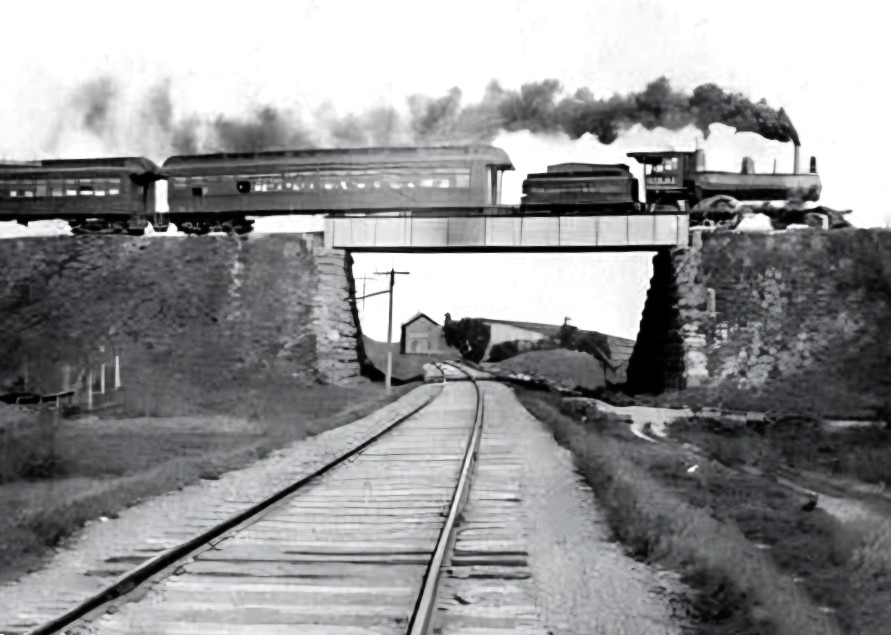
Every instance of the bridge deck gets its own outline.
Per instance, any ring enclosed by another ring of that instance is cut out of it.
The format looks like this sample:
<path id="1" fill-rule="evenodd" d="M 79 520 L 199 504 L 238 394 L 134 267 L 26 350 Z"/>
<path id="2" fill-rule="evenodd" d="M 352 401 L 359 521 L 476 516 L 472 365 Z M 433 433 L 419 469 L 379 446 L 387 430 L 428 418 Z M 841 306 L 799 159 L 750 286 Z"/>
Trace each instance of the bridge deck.
<path id="1" fill-rule="evenodd" d="M 651 250 L 688 245 L 688 216 L 681 214 L 638 214 L 634 215 L 567 216 L 474 216 L 458 217 L 400 216 L 330 217 L 325 220 L 325 239 L 327 247 L 365 251 L 567 251 Z"/>

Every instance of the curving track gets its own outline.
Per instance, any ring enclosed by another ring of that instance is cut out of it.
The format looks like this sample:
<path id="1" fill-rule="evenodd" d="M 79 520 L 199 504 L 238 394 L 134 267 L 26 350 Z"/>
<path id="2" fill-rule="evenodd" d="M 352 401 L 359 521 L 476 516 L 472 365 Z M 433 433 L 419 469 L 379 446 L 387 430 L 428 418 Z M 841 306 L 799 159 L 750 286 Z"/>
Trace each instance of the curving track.
<path id="1" fill-rule="evenodd" d="M 550 431 L 532 417 L 504 384 L 484 380 L 487 374 L 456 364 L 429 369 L 431 378 L 443 387 L 428 386 L 408 405 L 382 418 L 370 434 L 367 426 L 337 447 L 354 446 L 308 477 L 286 476 L 278 483 L 291 485 L 230 521 L 145 565 L 64 618 L 33 632 L 180 634 L 290 633 L 368 635 L 437 633 L 441 635 L 575 635 L 598 632 L 632 635 L 677 635 L 684 630 L 668 595 L 683 591 L 671 578 L 643 569 L 616 546 L 568 452 L 556 446 Z M 291 468 L 286 465 L 261 473 L 270 479 Z"/>
<path id="2" fill-rule="evenodd" d="M 367 634 L 429 632 L 436 602 L 439 572 L 453 539 L 457 517 L 466 497 L 482 426 L 482 402 L 476 382 L 450 382 L 435 399 L 375 439 L 320 470 L 321 474 L 302 482 L 251 509 L 226 527 L 190 542 L 188 553 L 173 554 L 149 568 L 145 567 L 62 618 L 32 633 L 68 632 L 75 633 L 320 633 Z"/>

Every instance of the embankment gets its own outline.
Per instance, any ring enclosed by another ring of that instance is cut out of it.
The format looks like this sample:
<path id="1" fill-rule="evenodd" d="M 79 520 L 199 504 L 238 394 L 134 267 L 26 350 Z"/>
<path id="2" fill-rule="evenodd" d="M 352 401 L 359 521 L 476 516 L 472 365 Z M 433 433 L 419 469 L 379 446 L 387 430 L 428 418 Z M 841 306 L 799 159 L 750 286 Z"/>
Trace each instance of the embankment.
<path id="1" fill-rule="evenodd" d="M 129 408 L 148 415 L 165 403 L 187 403 L 204 395 L 238 391 L 242 386 L 267 382 L 296 386 L 320 383 L 341 384 L 357 380 L 360 373 L 358 335 L 348 254 L 324 249 L 321 234 L 290 234 L 237 238 L 218 236 L 179 238 L 100 236 L 28 238 L 0 241 L 0 388 L 25 384 L 33 392 L 50 393 L 72 388 L 82 393 L 92 372 L 94 389 L 99 390 L 104 363 L 106 391 L 114 387 L 114 356 L 120 359 L 120 378 Z"/>

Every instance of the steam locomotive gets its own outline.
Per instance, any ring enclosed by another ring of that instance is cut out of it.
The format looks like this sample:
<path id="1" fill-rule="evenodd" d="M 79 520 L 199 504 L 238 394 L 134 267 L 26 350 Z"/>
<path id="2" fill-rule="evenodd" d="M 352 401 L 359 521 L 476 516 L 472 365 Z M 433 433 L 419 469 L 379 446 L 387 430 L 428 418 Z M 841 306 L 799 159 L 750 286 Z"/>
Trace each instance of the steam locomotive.
<path id="1" fill-rule="evenodd" d="M 66 220 L 75 233 L 143 233 L 150 222 L 156 231 L 165 231 L 171 221 L 185 233 L 202 234 L 218 230 L 240 234 L 251 231 L 251 216 L 290 214 L 319 214 L 358 215 L 388 213 L 448 215 L 497 214 L 617 214 L 691 211 L 706 198 L 724 194 L 743 200 L 767 196 L 782 199 L 817 200 L 821 184 L 814 165 L 808 175 L 753 174 L 746 165 L 740 174 L 703 171 L 701 152 L 637 152 L 628 154 L 645 165 L 645 203 L 639 203 L 639 184 L 627 165 L 568 163 L 549 166 L 547 172 L 528 175 L 523 184 L 523 195 L 519 208 L 501 205 L 502 174 L 514 166 L 501 148 L 478 146 L 375 148 L 215 154 L 171 157 L 160 167 L 145 158 L 134 157 L 7 163 L 0 165 L 0 221 Z M 157 182 L 166 180 L 168 212 L 155 211 Z"/>

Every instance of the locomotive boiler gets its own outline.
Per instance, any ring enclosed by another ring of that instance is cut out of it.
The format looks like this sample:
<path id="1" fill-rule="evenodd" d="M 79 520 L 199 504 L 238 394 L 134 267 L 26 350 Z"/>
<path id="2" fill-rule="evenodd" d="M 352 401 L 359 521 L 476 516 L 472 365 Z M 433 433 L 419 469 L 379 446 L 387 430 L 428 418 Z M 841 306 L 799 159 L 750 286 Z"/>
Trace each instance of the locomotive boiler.
<path id="1" fill-rule="evenodd" d="M 706 170 L 703 150 L 689 152 L 634 152 L 627 154 L 644 165 L 645 175 L 646 204 L 649 210 L 664 209 L 675 211 L 689 211 L 702 202 L 717 196 L 727 196 L 739 201 L 788 201 L 811 202 L 818 200 L 821 192 L 821 181 L 816 169 L 816 160 L 812 157 L 809 173 L 799 173 L 796 154 L 796 163 L 793 173 L 756 173 L 751 158 L 744 159 L 739 173 Z"/>

